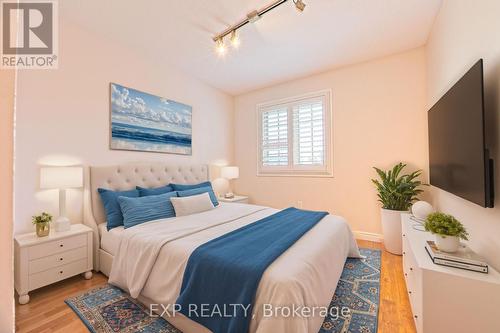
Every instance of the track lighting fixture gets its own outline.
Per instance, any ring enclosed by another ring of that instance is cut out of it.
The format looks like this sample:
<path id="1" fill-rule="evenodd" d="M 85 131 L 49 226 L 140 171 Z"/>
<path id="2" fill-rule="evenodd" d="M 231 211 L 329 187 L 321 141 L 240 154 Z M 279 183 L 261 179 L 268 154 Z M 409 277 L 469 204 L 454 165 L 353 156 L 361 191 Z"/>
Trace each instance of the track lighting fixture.
<path id="1" fill-rule="evenodd" d="M 231 34 L 230 39 L 231 44 L 234 48 L 238 48 L 240 45 L 240 40 L 238 35 L 236 34 L 236 30 L 233 30 Z"/>
<path id="2" fill-rule="evenodd" d="M 301 12 L 305 9 L 306 5 L 302 0 L 293 0 L 293 1 L 295 5 L 297 10 Z"/>
<path id="3" fill-rule="evenodd" d="M 230 35 L 230 42 L 233 48 L 238 48 L 240 44 L 240 40 L 237 34 L 237 30 L 249 23 L 254 23 L 258 20 L 265 14 L 277 7 L 288 1 L 289 0 L 277 0 L 272 3 L 266 7 L 260 10 L 255 10 L 247 14 L 245 19 L 230 27 L 214 37 L 213 40 L 216 44 L 216 51 L 219 56 L 223 56 L 226 54 L 227 50 L 223 40 L 226 36 Z M 303 12 L 306 6 L 306 4 L 301 0 L 292 0 L 296 8 L 299 12 Z"/>
<path id="4" fill-rule="evenodd" d="M 249 23 L 254 23 L 258 21 L 261 17 L 259 14 L 260 13 L 256 10 L 253 11 L 247 14 L 247 18 Z"/>
<path id="5" fill-rule="evenodd" d="M 221 37 L 217 39 L 216 44 L 216 51 L 219 56 L 223 56 L 225 55 L 227 50 L 222 37 Z"/>

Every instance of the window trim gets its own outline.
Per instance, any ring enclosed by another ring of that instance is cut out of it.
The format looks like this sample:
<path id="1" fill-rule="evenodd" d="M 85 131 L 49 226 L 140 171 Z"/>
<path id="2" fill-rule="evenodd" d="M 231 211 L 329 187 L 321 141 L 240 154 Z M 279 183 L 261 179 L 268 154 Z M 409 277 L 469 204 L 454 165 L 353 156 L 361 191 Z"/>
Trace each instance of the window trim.
<path id="1" fill-rule="evenodd" d="M 257 177 L 333 177 L 333 121 L 332 98 L 332 93 L 331 89 L 317 91 L 261 103 L 256 105 L 257 125 L 257 143 L 258 147 L 257 152 Z M 262 163 L 262 114 L 266 108 L 283 104 L 290 104 L 297 103 L 303 100 L 313 99 L 318 97 L 323 98 L 325 107 L 324 114 L 324 122 L 323 122 L 325 137 L 325 146 L 324 150 L 325 156 L 325 166 L 318 167 L 310 166 L 293 166 L 293 130 L 293 121 L 292 108 L 288 107 L 288 166 L 268 166 L 264 167 Z"/>

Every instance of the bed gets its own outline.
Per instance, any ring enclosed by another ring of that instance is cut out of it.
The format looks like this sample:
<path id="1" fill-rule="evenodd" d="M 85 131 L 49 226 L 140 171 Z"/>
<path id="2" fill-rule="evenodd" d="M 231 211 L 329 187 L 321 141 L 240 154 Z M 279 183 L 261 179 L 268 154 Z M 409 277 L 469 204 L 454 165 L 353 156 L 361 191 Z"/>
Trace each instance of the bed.
<path id="1" fill-rule="evenodd" d="M 115 228 L 109 231 L 105 227 L 105 213 L 96 189 L 100 187 L 115 190 L 127 190 L 136 186 L 155 187 L 173 183 L 193 184 L 209 180 L 208 167 L 204 165 L 182 165 L 135 163 L 109 167 L 91 167 L 87 210 L 85 223 L 94 229 L 94 243 L 95 269 L 111 277 L 110 282 L 122 288 L 146 305 L 155 304 L 174 304 L 180 291 L 184 269 L 191 253 L 201 244 L 278 212 L 277 209 L 249 204 L 223 203 L 211 211 L 180 217 L 170 218 L 167 224 L 165 220 L 152 221 L 129 229 Z M 359 257 L 359 252 L 348 224 L 341 216 L 327 215 L 267 268 L 257 288 L 249 332 L 270 333 L 274 332 L 301 333 L 317 333 L 324 319 L 321 315 L 291 317 L 282 315 L 267 317 L 263 310 L 265 304 L 271 304 L 274 311 L 280 306 L 298 305 L 319 308 L 328 306 L 334 293 L 347 257 Z M 163 315 L 168 321 L 185 333 L 211 332 L 200 324 L 179 313 L 174 318 L 168 312 Z M 163 237 L 171 237 L 155 251 L 150 250 Z"/>

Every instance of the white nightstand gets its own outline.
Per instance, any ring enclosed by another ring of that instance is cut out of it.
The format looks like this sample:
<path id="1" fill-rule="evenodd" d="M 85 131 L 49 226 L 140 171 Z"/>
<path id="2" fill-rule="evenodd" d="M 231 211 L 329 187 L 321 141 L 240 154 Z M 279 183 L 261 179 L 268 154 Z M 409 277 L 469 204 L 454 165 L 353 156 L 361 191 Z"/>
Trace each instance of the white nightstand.
<path id="1" fill-rule="evenodd" d="M 244 203 L 248 204 L 249 202 L 249 197 L 247 196 L 238 195 L 234 195 L 234 197 L 230 199 L 229 198 L 221 197 L 218 198 L 219 201 L 229 203 Z"/>
<path id="2" fill-rule="evenodd" d="M 93 252 L 92 242 L 93 236 L 92 229 L 82 224 L 74 224 L 69 231 L 58 232 L 51 231 L 48 237 L 37 237 L 35 233 L 15 235 L 15 288 L 19 295 L 19 304 L 25 304 L 29 302 L 29 297 L 28 292 L 81 273 L 85 273 L 84 277 L 89 280 L 92 276 L 93 260 L 92 250 Z"/>

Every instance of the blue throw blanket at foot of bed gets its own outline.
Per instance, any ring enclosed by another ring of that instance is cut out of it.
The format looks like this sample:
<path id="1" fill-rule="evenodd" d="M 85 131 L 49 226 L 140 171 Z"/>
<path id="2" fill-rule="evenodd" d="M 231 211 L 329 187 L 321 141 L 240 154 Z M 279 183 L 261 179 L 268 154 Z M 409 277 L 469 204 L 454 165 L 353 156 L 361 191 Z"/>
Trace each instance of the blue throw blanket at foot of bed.
<path id="1" fill-rule="evenodd" d="M 233 231 L 199 246 L 190 256 L 184 274 L 180 295 L 176 302 L 180 307 L 180 312 L 209 329 L 214 333 L 243 333 L 248 331 L 252 309 L 252 305 L 258 285 L 264 272 L 269 265 L 329 213 L 300 210 L 295 208 L 288 208 L 277 213 Z"/>

